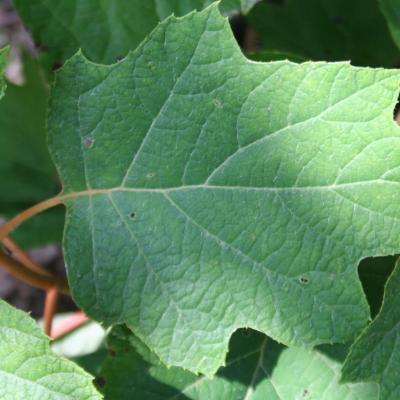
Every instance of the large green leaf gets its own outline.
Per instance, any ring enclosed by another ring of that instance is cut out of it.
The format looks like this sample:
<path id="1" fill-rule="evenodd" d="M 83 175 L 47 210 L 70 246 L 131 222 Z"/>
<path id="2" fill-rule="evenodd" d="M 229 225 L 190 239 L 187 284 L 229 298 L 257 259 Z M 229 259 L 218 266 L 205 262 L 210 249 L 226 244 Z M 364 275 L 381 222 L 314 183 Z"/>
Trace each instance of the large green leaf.
<path id="1" fill-rule="evenodd" d="M 47 148 L 45 123 L 48 94 L 48 88 L 38 62 L 28 57 L 24 57 L 24 68 L 25 82 L 23 86 L 18 86 L 8 83 L 4 98 L 0 102 L 0 215 L 4 217 L 13 215 L 34 204 L 59 192 L 60 186 L 58 177 Z M 48 214 L 39 216 L 17 231 L 17 236 L 23 245 L 36 245 L 51 241 L 60 240 L 63 221 L 63 210 L 53 210 Z"/>
<path id="2" fill-rule="evenodd" d="M 64 184 L 63 199 L 68 209 L 64 248 L 69 278 L 75 300 L 92 318 L 111 324 L 125 322 L 166 363 L 212 375 L 223 362 L 230 335 L 239 327 L 252 327 L 285 344 L 311 346 L 321 343 L 350 341 L 368 322 L 369 310 L 356 270 L 361 257 L 399 253 L 400 132 L 392 117 L 400 80 L 399 71 L 355 68 L 346 63 L 255 63 L 244 59 L 225 20 L 215 6 L 180 19 L 170 18 L 161 24 L 137 50 L 120 63 L 110 66 L 91 64 L 80 53 L 71 59 L 57 75 L 50 106 L 49 125 L 51 150 Z"/>
<path id="3" fill-rule="evenodd" d="M 34 320 L 25 313 L 15 309 L 0 299 L 0 399 L 5 400 L 27 399 L 32 400 L 87 400 L 102 399 L 101 395 L 97 392 L 92 384 L 92 377 L 73 363 L 52 353 L 49 344 L 49 340 L 42 332 Z"/>
<path id="4" fill-rule="evenodd" d="M 157 24 L 161 20 L 173 13 L 177 15 L 183 15 L 195 9 L 199 10 L 215 1 L 213 0 L 112 0 L 88 0 L 84 1 L 76 0 L 65 1 L 61 0 L 13 0 L 14 4 L 26 25 L 32 32 L 34 37 L 44 52 L 50 52 L 52 62 L 62 63 L 80 48 L 93 61 L 108 63 L 115 62 L 117 58 L 127 54 L 129 50 L 134 49 Z M 220 9 L 229 14 L 242 10 L 246 12 L 259 0 L 223 0 Z"/>
<path id="5" fill-rule="evenodd" d="M 168 369 L 134 336 L 129 336 L 119 327 L 113 330 L 109 340 L 109 354 L 102 367 L 99 380 L 103 385 L 104 399 L 117 400 L 133 399 L 142 400 L 192 399 L 201 400 L 289 400 L 298 399 L 333 400 L 377 400 L 378 388 L 376 384 L 339 384 L 341 362 L 319 350 L 287 349 L 258 332 L 241 330 L 233 335 L 225 367 L 221 368 L 213 379 L 202 376 L 198 376 L 182 369 L 175 367 Z M 343 350 L 333 347 L 328 350 L 336 352 Z"/>
<path id="6" fill-rule="evenodd" d="M 263 49 L 285 51 L 303 56 L 313 60 L 323 60 L 330 61 L 351 60 L 354 65 L 381 66 L 394 66 L 399 64 L 400 54 L 393 42 L 376 0 L 288 0 L 280 2 L 264 2 L 257 6 L 249 16 L 249 20 L 261 36 Z"/>
<path id="7" fill-rule="evenodd" d="M 400 399 L 400 300 L 398 295 L 400 284 L 400 269 L 399 262 L 397 262 L 395 269 L 386 286 L 382 309 L 376 318 L 357 340 L 352 347 L 348 357 L 343 368 L 343 378 L 347 381 L 370 381 L 379 383 L 380 389 L 380 400 L 395 400 Z"/>

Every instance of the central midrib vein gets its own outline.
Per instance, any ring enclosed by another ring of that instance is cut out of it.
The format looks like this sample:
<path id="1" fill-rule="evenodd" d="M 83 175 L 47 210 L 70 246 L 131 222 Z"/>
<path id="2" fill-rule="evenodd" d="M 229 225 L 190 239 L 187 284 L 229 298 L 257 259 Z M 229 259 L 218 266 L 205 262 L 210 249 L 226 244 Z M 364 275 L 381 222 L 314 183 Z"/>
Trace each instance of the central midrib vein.
<path id="1" fill-rule="evenodd" d="M 168 193 L 189 190 L 196 190 L 200 189 L 209 190 L 227 190 L 250 191 L 266 192 L 297 191 L 325 191 L 357 187 L 367 186 L 376 184 L 399 185 L 400 182 L 394 181 L 390 181 L 379 179 L 374 180 L 353 182 L 338 184 L 324 185 L 308 186 L 268 187 L 241 186 L 209 185 L 201 184 L 162 188 L 141 188 L 117 187 L 101 189 L 91 189 L 63 194 L 59 196 L 61 203 L 65 200 L 72 199 L 79 197 L 113 193 L 118 192 L 151 193 Z"/>

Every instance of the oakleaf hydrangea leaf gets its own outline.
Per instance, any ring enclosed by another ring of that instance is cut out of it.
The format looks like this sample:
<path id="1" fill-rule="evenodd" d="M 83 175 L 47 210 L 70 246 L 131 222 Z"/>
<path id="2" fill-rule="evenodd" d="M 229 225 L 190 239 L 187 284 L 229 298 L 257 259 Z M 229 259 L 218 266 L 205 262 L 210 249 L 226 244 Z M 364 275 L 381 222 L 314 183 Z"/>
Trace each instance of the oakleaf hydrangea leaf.
<path id="1" fill-rule="evenodd" d="M 235 333 L 231 340 L 226 366 L 218 371 L 217 375 L 211 379 L 174 367 L 169 369 L 134 336 L 127 336 L 119 326 L 112 331 L 109 340 L 109 354 L 102 367 L 99 381 L 103 382 L 102 388 L 106 399 L 121 400 L 135 399 L 140 400 L 182 400 L 186 399 L 199 400 L 207 399 L 212 400 L 228 399 L 233 400 L 282 400 L 305 399 L 332 400 L 377 400 L 378 386 L 372 383 L 348 384 L 339 384 L 341 362 L 320 350 L 307 350 L 295 348 L 288 349 L 256 331 L 242 330 Z M 330 349 L 337 354 L 336 346 Z"/>
<path id="2" fill-rule="evenodd" d="M 395 269 L 388 281 L 385 290 L 385 294 L 382 309 L 376 318 L 360 336 L 353 345 L 343 368 L 343 379 L 346 381 L 368 381 L 377 382 L 380 387 L 380 393 L 379 400 L 396 400 L 400 398 L 400 372 L 399 368 L 400 362 L 400 300 L 398 294 L 400 283 L 400 269 L 399 262 L 397 262 Z"/>
<path id="3" fill-rule="evenodd" d="M 24 23 L 29 28 L 42 51 L 50 53 L 51 60 L 57 66 L 63 63 L 65 59 L 71 56 L 81 47 L 90 60 L 99 62 L 110 63 L 127 54 L 129 50 L 133 50 L 157 24 L 161 20 L 172 14 L 183 15 L 195 9 L 199 10 L 211 4 L 214 0 L 117 0 L 110 1 L 96 0 L 29 0 L 13 0 L 14 4 Z M 241 11 L 246 12 L 259 0 L 221 0 L 221 11 L 230 15 Z"/>
<path id="4" fill-rule="evenodd" d="M 400 80 L 399 71 L 356 68 L 346 63 L 316 63 L 294 64 L 287 62 L 256 63 L 246 60 L 237 45 L 226 18 L 222 17 L 215 5 L 203 11 L 163 21 L 134 53 L 112 67 L 93 64 L 78 53 L 58 72 L 49 114 L 50 148 L 65 188 L 61 198 L 68 210 L 64 241 L 65 258 L 74 298 L 90 316 L 107 324 L 126 323 L 165 363 L 212 375 L 223 363 L 231 334 L 240 327 L 252 327 L 287 345 L 313 346 L 322 343 L 351 341 L 367 323 L 370 312 L 356 271 L 359 260 L 368 256 L 393 254 L 399 251 L 400 131 L 392 117 Z"/>
<path id="5" fill-rule="evenodd" d="M 25 313 L 14 308 L 0 299 L 0 399 L 5 400 L 27 399 L 32 400 L 93 400 L 103 398 L 92 385 L 92 377 L 70 361 L 55 355 L 50 351 L 49 340 L 42 332 L 34 320 Z"/>
<path id="6" fill-rule="evenodd" d="M 249 15 L 249 21 L 260 35 L 263 50 L 284 51 L 313 60 L 335 61 L 350 60 L 354 65 L 367 66 L 387 66 L 392 67 L 399 64 L 400 54 L 393 41 L 377 0 L 287 0 L 278 2 L 272 1 L 261 2 Z M 394 2 L 398 0 L 388 0 Z"/>

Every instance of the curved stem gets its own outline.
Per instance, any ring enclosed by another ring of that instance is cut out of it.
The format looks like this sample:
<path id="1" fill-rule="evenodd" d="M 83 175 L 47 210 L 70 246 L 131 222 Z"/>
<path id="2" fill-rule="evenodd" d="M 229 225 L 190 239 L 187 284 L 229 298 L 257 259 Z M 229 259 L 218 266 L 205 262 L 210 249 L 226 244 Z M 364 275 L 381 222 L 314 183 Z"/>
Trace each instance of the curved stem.
<path id="1" fill-rule="evenodd" d="M 7 271 L 15 277 L 33 286 L 46 290 L 56 287 L 61 293 L 69 294 L 69 290 L 68 283 L 65 279 L 60 279 L 56 277 L 52 276 L 50 277 L 46 275 L 36 272 L 28 268 L 22 263 L 0 251 L 0 265 Z"/>
<path id="2" fill-rule="evenodd" d="M 52 278 L 54 276 L 50 272 L 35 262 L 26 252 L 15 243 L 15 241 L 8 237 L 6 237 L 2 240 L 4 245 L 10 252 L 13 255 L 25 266 L 35 272 L 41 274 L 45 275 Z"/>
<path id="3" fill-rule="evenodd" d="M 50 199 L 46 200 L 31 207 L 22 212 L 4 224 L 0 228 L 0 241 L 4 242 L 4 240 L 9 234 L 13 230 L 22 223 L 27 220 L 39 213 L 62 203 L 62 199 L 59 195 Z"/>

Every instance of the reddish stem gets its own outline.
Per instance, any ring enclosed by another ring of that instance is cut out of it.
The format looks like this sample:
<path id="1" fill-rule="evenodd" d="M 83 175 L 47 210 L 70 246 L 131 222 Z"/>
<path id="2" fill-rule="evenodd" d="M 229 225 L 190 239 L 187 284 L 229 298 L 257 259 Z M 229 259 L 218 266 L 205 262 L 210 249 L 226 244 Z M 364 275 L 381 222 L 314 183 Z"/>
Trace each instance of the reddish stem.
<path id="1" fill-rule="evenodd" d="M 52 326 L 53 319 L 56 312 L 59 292 L 58 292 L 57 288 L 54 287 L 47 290 L 46 295 L 44 311 L 44 330 L 46 335 L 51 336 Z"/>

